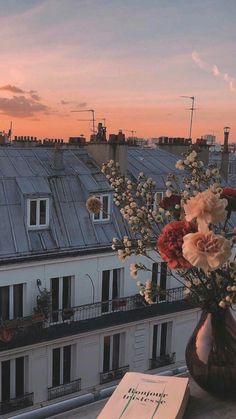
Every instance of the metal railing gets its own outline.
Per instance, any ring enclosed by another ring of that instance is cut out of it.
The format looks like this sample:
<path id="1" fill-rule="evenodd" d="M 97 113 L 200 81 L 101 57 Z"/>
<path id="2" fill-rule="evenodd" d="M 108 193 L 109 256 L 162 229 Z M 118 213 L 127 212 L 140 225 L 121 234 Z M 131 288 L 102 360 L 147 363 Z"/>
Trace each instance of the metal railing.
<path id="1" fill-rule="evenodd" d="M 163 366 L 167 366 L 167 365 L 175 363 L 175 360 L 176 354 L 174 351 L 173 353 L 160 356 L 155 358 L 149 359 L 149 369 L 153 369 L 158 368 Z"/>
<path id="2" fill-rule="evenodd" d="M 32 406 L 34 402 L 34 393 L 27 393 L 22 396 L 0 402 L 0 414 L 6 414 L 13 411 L 22 409 L 28 407 Z"/>
<path id="3" fill-rule="evenodd" d="M 81 379 L 77 379 L 68 383 L 53 387 L 49 388 L 48 389 L 48 400 L 50 400 L 61 397 L 67 395 L 77 392 L 81 390 Z"/>
<path id="4" fill-rule="evenodd" d="M 100 384 L 104 384 L 111 381 L 121 379 L 125 374 L 125 373 L 129 371 L 129 365 L 127 366 L 121 367 L 117 369 L 112 370 L 105 372 L 100 373 Z"/>
<path id="5" fill-rule="evenodd" d="M 139 294 L 132 296 L 119 298 L 112 300 L 88 304 L 80 306 L 63 309 L 55 311 L 49 313 L 47 325 L 49 326 L 51 325 L 60 323 L 87 320 L 100 317 L 104 315 L 110 314 L 116 312 L 124 311 L 128 311 L 136 309 L 145 309 L 147 306 L 150 307 Z M 158 301 L 158 297 L 155 304 L 164 303 L 169 303 L 182 300 L 185 298 L 183 293 L 184 287 L 179 287 L 167 290 L 165 296 L 165 300 Z"/>

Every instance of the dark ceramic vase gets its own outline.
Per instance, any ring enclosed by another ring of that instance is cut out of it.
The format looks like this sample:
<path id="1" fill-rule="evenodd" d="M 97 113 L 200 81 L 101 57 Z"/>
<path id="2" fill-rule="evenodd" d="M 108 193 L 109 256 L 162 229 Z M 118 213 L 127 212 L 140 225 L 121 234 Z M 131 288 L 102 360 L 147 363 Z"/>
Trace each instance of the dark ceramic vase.
<path id="1" fill-rule="evenodd" d="M 213 313 L 203 311 L 199 321 L 187 345 L 185 354 L 187 367 L 192 377 L 198 385 L 208 392 L 218 397 L 227 398 L 234 398 L 236 401 L 236 323 L 229 309 L 225 310 L 220 308 Z"/>

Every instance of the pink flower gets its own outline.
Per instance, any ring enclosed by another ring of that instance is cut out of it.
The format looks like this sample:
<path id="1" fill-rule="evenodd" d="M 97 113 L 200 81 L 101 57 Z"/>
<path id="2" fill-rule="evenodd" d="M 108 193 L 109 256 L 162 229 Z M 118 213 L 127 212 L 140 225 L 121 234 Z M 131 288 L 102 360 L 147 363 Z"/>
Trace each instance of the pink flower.
<path id="1" fill-rule="evenodd" d="M 227 199 L 220 199 L 219 195 L 215 194 L 209 189 L 199 193 L 194 197 L 190 198 L 184 205 L 185 217 L 187 221 L 191 221 L 196 218 L 200 229 L 199 230 L 206 231 L 206 225 L 213 223 L 213 224 L 224 221 L 227 215 L 226 208 L 228 204 Z"/>
<path id="2" fill-rule="evenodd" d="M 183 238 L 186 234 L 196 232 L 197 228 L 195 224 L 184 221 L 173 221 L 165 226 L 157 242 L 157 250 L 162 258 L 163 260 L 167 262 L 169 267 L 173 269 L 189 269 L 192 265 L 183 257 L 182 248 L 183 242 Z"/>
<path id="3" fill-rule="evenodd" d="M 186 260 L 194 266 L 202 269 L 206 273 L 213 270 L 217 269 L 223 265 L 230 256 L 231 252 L 231 246 L 230 241 L 219 235 L 215 235 L 213 232 L 208 230 L 208 232 L 201 232 L 191 233 L 184 236 L 183 241 L 183 255 Z"/>

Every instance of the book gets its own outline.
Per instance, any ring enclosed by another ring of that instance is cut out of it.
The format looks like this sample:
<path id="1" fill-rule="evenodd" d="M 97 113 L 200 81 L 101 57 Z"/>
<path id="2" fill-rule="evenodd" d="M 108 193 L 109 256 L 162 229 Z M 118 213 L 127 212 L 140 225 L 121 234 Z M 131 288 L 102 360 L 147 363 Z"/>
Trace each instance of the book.
<path id="1" fill-rule="evenodd" d="M 180 377 L 153 375 L 141 373 L 127 372 L 123 378 L 97 418 L 98 419 L 134 419 L 138 418 L 145 419 L 182 419 L 187 403 L 189 395 L 189 378 Z"/>

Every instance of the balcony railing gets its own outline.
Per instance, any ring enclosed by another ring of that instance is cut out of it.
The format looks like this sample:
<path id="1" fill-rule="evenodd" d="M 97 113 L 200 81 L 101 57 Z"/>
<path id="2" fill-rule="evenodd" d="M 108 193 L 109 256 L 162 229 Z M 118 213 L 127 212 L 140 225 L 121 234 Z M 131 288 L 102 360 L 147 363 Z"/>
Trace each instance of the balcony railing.
<path id="1" fill-rule="evenodd" d="M 22 409 L 33 405 L 34 399 L 34 393 L 26 393 L 25 395 L 12 399 L 0 402 L 0 415 L 5 414 L 6 414 L 13 411 Z"/>
<path id="2" fill-rule="evenodd" d="M 53 387 L 49 388 L 48 389 L 48 400 L 50 400 L 67 395 L 77 392 L 81 390 L 81 379 L 79 379 L 68 383 Z"/>
<path id="3" fill-rule="evenodd" d="M 111 370 L 107 372 L 100 373 L 100 384 L 104 384 L 109 382 L 115 380 L 121 379 L 125 374 L 125 373 L 129 371 L 129 365 L 117 369 Z"/>
<path id="4" fill-rule="evenodd" d="M 167 365 L 175 363 L 175 358 L 176 354 L 174 353 L 170 353 L 172 354 L 168 354 L 157 357 L 158 358 L 149 359 L 149 369 L 153 369 L 162 367 L 163 366 L 167 366 Z"/>
<path id="5" fill-rule="evenodd" d="M 102 302 L 93 303 L 65 309 L 54 311 L 49 314 L 47 325 L 49 326 L 53 324 L 86 320 L 100 317 L 109 314 L 120 311 L 130 311 L 136 309 L 145 309 L 148 305 L 140 295 L 136 294 L 135 296 L 125 297 L 119 298 L 114 300 L 110 300 Z M 184 295 L 183 293 L 184 287 L 180 287 L 167 290 L 165 297 L 165 300 L 163 300 L 163 295 L 161 301 L 157 300 L 155 304 L 162 303 L 169 303 L 179 301 L 184 299 Z"/>

